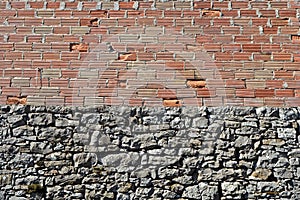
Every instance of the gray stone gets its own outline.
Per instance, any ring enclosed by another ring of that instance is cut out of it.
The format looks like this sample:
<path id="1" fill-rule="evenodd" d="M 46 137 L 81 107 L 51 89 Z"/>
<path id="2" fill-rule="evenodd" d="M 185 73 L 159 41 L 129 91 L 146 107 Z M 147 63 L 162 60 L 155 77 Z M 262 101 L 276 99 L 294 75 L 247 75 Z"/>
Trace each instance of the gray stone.
<path id="1" fill-rule="evenodd" d="M 11 126 L 13 128 L 20 126 L 22 126 L 26 124 L 26 116 L 24 115 L 10 115 L 12 116 L 8 116 L 7 120 L 8 122 Z"/>
<path id="2" fill-rule="evenodd" d="M 272 172 L 271 170 L 267 169 L 257 168 L 259 169 L 257 169 L 253 172 L 249 178 L 251 179 L 258 180 L 266 180 L 271 176 Z"/>
<path id="3" fill-rule="evenodd" d="M 251 139 L 250 141 L 249 137 L 245 136 L 238 136 L 238 137 L 235 141 L 235 147 L 236 147 L 240 148 L 251 144 Z"/>
<path id="4" fill-rule="evenodd" d="M 98 160 L 97 155 L 94 153 L 78 153 L 80 154 L 75 154 L 73 158 L 75 168 L 76 167 L 91 167 L 97 164 Z"/>
<path id="5" fill-rule="evenodd" d="M 293 128 L 277 128 L 278 136 L 278 138 L 284 138 L 282 139 L 291 138 L 296 138 L 296 130 Z"/>
<path id="6" fill-rule="evenodd" d="M 29 119 L 28 123 L 31 125 L 42 126 L 46 126 L 54 123 L 54 119 L 52 114 L 46 113 L 30 113 L 29 115 Z"/>
<path id="7" fill-rule="evenodd" d="M 206 128 L 208 125 L 208 119 L 207 119 L 204 117 L 199 117 L 194 119 L 193 118 L 192 126 L 198 128 Z"/>

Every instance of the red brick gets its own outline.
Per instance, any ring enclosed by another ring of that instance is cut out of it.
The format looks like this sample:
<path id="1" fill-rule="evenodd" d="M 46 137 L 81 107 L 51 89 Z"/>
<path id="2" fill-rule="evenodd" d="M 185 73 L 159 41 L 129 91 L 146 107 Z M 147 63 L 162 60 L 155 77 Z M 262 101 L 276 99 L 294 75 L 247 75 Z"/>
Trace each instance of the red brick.
<path id="1" fill-rule="evenodd" d="M 256 61 L 267 61 L 271 60 L 271 54 L 266 53 L 264 54 L 253 54 L 253 60 Z"/>
<path id="2" fill-rule="evenodd" d="M 83 9 L 88 9 L 86 10 L 91 9 L 92 10 L 96 8 L 97 4 L 97 2 L 83 2 Z"/>
<path id="3" fill-rule="evenodd" d="M 288 20 L 290 19 L 284 18 L 278 18 L 274 19 L 271 19 L 271 25 L 274 26 L 284 26 L 288 25 L 289 21 Z"/>
<path id="4" fill-rule="evenodd" d="M 73 97 L 65 97 L 65 105 L 68 106 L 83 106 L 84 104 L 84 97 L 75 97 L 71 96 Z"/>
<path id="5" fill-rule="evenodd" d="M 17 10 L 9 10 L 1 9 L 0 12 L 0 17 L 5 17 L 10 16 L 11 17 L 15 17 L 17 12 L 15 11 Z"/>
<path id="6" fill-rule="evenodd" d="M 183 105 L 186 106 L 199 106 L 199 107 L 203 105 L 202 102 L 202 98 L 185 98 L 181 101 L 183 101 Z"/>
<path id="7" fill-rule="evenodd" d="M 156 60 L 174 60 L 174 54 L 170 52 L 158 52 L 156 55 Z M 171 62 L 168 63 L 171 65 Z"/>
<path id="8" fill-rule="evenodd" d="M 278 97 L 292 97 L 296 96 L 294 94 L 294 90 L 292 89 L 278 89 L 276 90 L 275 91 L 275 96 Z"/>
<path id="9" fill-rule="evenodd" d="M 233 55 L 230 53 L 223 53 L 217 52 L 215 55 L 217 61 L 229 61 L 233 59 Z"/>
<path id="10" fill-rule="evenodd" d="M 200 18 L 196 17 L 195 19 L 194 17 L 194 25 L 197 26 L 205 26 L 210 25 L 211 19 L 209 18 Z M 196 30 L 199 30 L 199 28 L 196 28 Z"/>
<path id="11" fill-rule="evenodd" d="M 264 27 L 263 29 L 263 33 L 266 34 L 277 34 L 278 32 L 278 27 Z"/>
<path id="12" fill-rule="evenodd" d="M 78 97 L 79 91 L 79 89 L 77 88 L 65 88 L 61 87 L 60 90 L 59 95 L 65 97 Z"/>
<path id="13" fill-rule="evenodd" d="M 46 7 L 51 9 L 52 8 L 59 8 L 60 6 L 60 2 L 54 2 L 48 1 Z"/>
<path id="14" fill-rule="evenodd" d="M 252 53 L 240 52 L 234 52 L 233 55 L 233 60 L 238 61 L 242 61 L 240 60 L 245 61 L 250 60 Z"/>
<path id="15" fill-rule="evenodd" d="M 210 27 L 205 27 L 207 28 L 203 29 L 204 34 L 212 34 L 217 35 L 218 34 L 222 34 L 221 27 L 213 26 L 208 26 Z M 234 27 L 233 29 L 235 29 Z"/>
<path id="16" fill-rule="evenodd" d="M 161 10 L 152 10 L 148 9 L 150 10 L 145 10 L 145 16 L 150 17 L 162 17 L 162 15 L 163 11 Z"/>
<path id="17" fill-rule="evenodd" d="M 203 101 L 203 105 L 205 106 L 209 106 L 209 107 L 213 106 L 214 107 L 218 106 L 222 106 L 224 105 L 223 100 L 224 99 L 220 98 L 216 97 L 217 98 L 204 98 Z"/>
<path id="18" fill-rule="evenodd" d="M 91 17 L 104 18 L 106 18 L 108 15 L 108 11 L 106 10 L 91 10 L 90 13 Z"/>
<path id="19" fill-rule="evenodd" d="M 238 15 L 238 11 L 236 10 L 222 10 L 222 16 L 227 17 L 237 17 Z"/>
<path id="20" fill-rule="evenodd" d="M 291 59 L 292 55 L 289 53 L 273 53 L 273 60 L 276 61 L 291 61 Z"/>
<path id="21" fill-rule="evenodd" d="M 157 96 L 158 98 L 169 99 L 175 99 L 177 98 L 176 94 L 177 93 L 173 91 L 168 89 L 158 89 L 157 92 Z"/>
<path id="22" fill-rule="evenodd" d="M 130 98 L 128 104 L 130 106 L 142 106 L 143 104 L 143 100 L 140 98 Z"/>
<path id="23" fill-rule="evenodd" d="M 15 9 L 24 9 L 25 7 L 25 2 L 17 2 L 14 1 L 10 2 L 12 8 Z"/>
<path id="24" fill-rule="evenodd" d="M 249 1 L 233 1 L 231 2 L 232 4 L 232 8 L 235 9 L 248 8 L 249 6 L 248 7 Z"/>
<path id="25" fill-rule="evenodd" d="M 17 10 L 17 16 L 20 17 L 34 17 L 34 10 Z"/>
<path id="26" fill-rule="evenodd" d="M 55 105 L 55 106 L 59 105 L 63 106 L 64 105 L 64 101 L 65 101 L 64 97 L 59 97 L 60 96 L 56 97 L 46 97 L 46 106 Z"/>
<path id="27" fill-rule="evenodd" d="M 247 70 L 242 70 L 244 71 L 236 71 L 235 74 L 235 78 L 238 79 L 253 79 L 254 77 L 254 72 L 249 70 L 245 71 Z"/>
<path id="28" fill-rule="evenodd" d="M 250 36 L 246 36 L 242 35 L 243 36 L 234 36 L 234 41 L 238 43 L 246 43 L 251 42 L 251 37 Z"/>
<path id="29" fill-rule="evenodd" d="M 278 88 L 282 88 L 283 86 L 283 82 L 284 84 L 283 80 L 266 80 L 266 88 L 273 88 L 271 89 Z"/>
<path id="30" fill-rule="evenodd" d="M 258 2 L 254 1 L 256 2 L 250 2 L 251 7 L 254 8 L 260 8 L 258 9 L 268 8 L 268 2 Z"/>
<path id="31" fill-rule="evenodd" d="M 242 44 L 242 47 L 243 51 L 248 52 L 261 52 L 262 50 L 262 45 L 260 44 Z"/>
<path id="32" fill-rule="evenodd" d="M 222 9 L 229 8 L 229 2 L 226 1 L 222 2 L 214 1 L 216 2 L 213 2 L 213 8 L 221 8 Z"/>
<path id="33" fill-rule="evenodd" d="M 300 98 L 296 97 L 287 97 L 289 98 L 285 98 L 285 106 L 290 107 L 296 107 L 300 106 Z"/>
<path id="34" fill-rule="evenodd" d="M 261 98 L 245 98 L 244 101 L 244 106 L 249 106 L 258 107 L 262 107 L 264 104 L 264 100 Z"/>
<path id="35" fill-rule="evenodd" d="M 287 8 L 287 2 L 283 2 L 279 1 L 278 2 L 272 1 L 270 3 L 272 8 Z"/>
<path id="36" fill-rule="evenodd" d="M 255 92 L 255 96 L 258 97 L 273 97 L 275 96 L 274 89 L 256 89 Z"/>
<path id="37" fill-rule="evenodd" d="M 212 37 L 209 36 L 197 35 L 196 38 L 197 43 L 206 43 L 213 42 Z"/>
<path id="38" fill-rule="evenodd" d="M 21 91 L 20 88 L 10 87 L 3 87 L 2 90 L 2 95 L 11 96 L 18 96 L 16 97 L 20 96 Z"/>
<path id="39" fill-rule="evenodd" d="M 241 8 L 240 13 L 242 17 L 256 17 L 257 15 L 256 10 L 242 10 Z"/>
<path id="40" fill-rule="evenodd" d="M 264 10 L 262 9 L 258 12 L 260 12 L 262 17 L 276 17 L 276 13 L 275 10 L 271 9 L 273 10 Z"/>
<path id="41" fill-rule="evenodd" d="M 135 17 L 140 17 L 145 16 L 144 11 L 132 10 L 128 10 L 127 13 L 128 18 Z"/>
<path id="42" fill-rule="evenodd" d="M 214 25 L 217 26 L 230 26 L 231 23 L 230 18 L 216 18 L 212 20 Z"/>
<path id="43" fill-rule="evenodd" d="M 293 72 L 291 71 L 275 71 L 274 74 L 276 76 L 273 76 L 277 79 L 287 80 L 295 78 L 294 77 Z"/>
<path id="44" fill-rule="evenodd" d="M 207 9 L 211 8 L 211 2 L 209 1 L 195 1 L 194 4 L 194 9 L 199 9 L 199 8 L 203 9 Z"/>
<path id="45" fill-rule="evenodd" d="M 253 89 L 236 89 L 236 97 L 251 98 L 255 97 L 255 94 Z"/>
<path id="46" fill-rule="evenodd" d="M 167 17 L 181 17 L 182 11 L 180 10 L 165 10 L 164 12 L 164 16 Z"/>
<path id="47" fill-rule="evenodd" d="M 223 44 L 223 47 L 224 51 L 241 51 L 241 45 L 239 44 Z"/>
<path id="48" fill-rule="evenodd" d="M 200 17 L 200 11 L 198 10 L 183 10 L 183 17 Z"/>
<path id="49" fill-rule="evenodd" d="M 225 82 L 225 86 L 227 87 L 234 88 L 245 88 L 245 81 L 241 80 L 226 80 Z"/>
<path id="50" fill-rule="evenodd" d="M 135 7 L 133 7 L 135 2 L 119 2 L 119 8 L 122 9 L 132 9 Z"/>
<path id="51" fill-rule="evenodd" d="M 278 107 L 283 107 L 284 105 L 284 100 L 281 98 L 265 98 L 264 100 L 265 106 Z"/>
<path id="52" fill-rule="evenodd" d="M 168 70 L 183 70 L 184 68 L 184 62 L 180 61 L 167 61 L 165 64 L 165 68 Z"/>
<path id="53" fill-rule="evenodd" d="M 216 95 L 216 91 L 214 89 L 202 88 L 201 89 L 197 89 L 197 97 L 205 98 L 208 97 L 214 97 Z"/>
<path id="54" fill-rule="evenodd" d="M 9 87 L 10 85 L 10 81 L 11 83 L 10 78 L 0 78 L 0 87 Z"/>
<path id="55" fill-rule="evenodd" d="M 205 45 L 204 43 L 204 48 L 206 51 L 217 52 L 221 50 L 221 45 L 219 44 L 210 44 L 206 43 Z"/>

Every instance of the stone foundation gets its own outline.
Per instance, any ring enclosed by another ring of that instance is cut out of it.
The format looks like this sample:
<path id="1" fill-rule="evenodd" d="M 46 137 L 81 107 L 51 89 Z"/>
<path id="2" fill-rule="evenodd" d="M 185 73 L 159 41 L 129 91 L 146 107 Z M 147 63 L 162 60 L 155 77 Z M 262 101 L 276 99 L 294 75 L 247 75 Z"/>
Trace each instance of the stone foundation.
<path id="1" fill-rule="evenodd" d="M 119 107 L 79 108 L 24 106 L 1 106 L 0 199 L 192 199 L 300 199 L 300 165 L 299 128 L 300 110 L 296 108 L 281 108 L 225 107 L 221 108 L 191 107 L 174 108 L 154 107 Z"/>

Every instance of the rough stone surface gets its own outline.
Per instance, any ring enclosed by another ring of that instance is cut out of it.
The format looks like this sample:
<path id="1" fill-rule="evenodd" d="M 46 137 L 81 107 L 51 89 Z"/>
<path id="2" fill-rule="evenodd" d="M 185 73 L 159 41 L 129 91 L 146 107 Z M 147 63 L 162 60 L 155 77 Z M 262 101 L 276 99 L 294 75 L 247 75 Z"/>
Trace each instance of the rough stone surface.
<path id="1" fill-rule="evenodd" d="M 299 108 L 256 108 L 248 107 L 198 108 L 128 107 L 108 106 L 96 108 L 74 108 L 13 105 L 0 107 L 0 199 L 149 199 L 294 199 L 300 199 L 300 187 Z"/>

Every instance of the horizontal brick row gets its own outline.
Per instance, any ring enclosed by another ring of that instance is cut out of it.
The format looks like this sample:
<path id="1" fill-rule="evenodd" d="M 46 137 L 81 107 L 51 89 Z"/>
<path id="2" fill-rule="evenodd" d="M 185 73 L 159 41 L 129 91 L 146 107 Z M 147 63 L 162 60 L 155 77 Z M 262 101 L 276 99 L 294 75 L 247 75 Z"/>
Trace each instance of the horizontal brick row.
<path id="1" fill-rule="evenodd" d="M 49 97 L 32 96 L 28 96 L 25 104 L 34 105 L 53 105 L 76 106 L 90 106 L 113 105 L 144 106 L 142 105 L 149 106 L 250 106 L 259 107 L 263 106 L 282 107 L 282 106 L 293 107 L 300 104 L 299 97 L 290 97 L 282 98 L 278 97 L 276 98 L 272 97 L 260 98 L 225 98 L 227 99 L 219 98 L 189 98 L 170 100 L 162 100 L 155 98 L 151 98 L 147 99 L 143 98 L 133 98 L 124 100 L 123 98 L 119 97 L 108 97 L 106 98 L 98 97 Z M 18 103 L 23 100 L 24 102 L 25 99 L 19 98 Z M 2 104 L 8 103 L 4 98 Z M 12 103 L 16 103 L 11 100 L 10 101 Z"/>
<path id="2" fill-rule="evenodd" d="M 69 10 L 82 10 L 105 9 L 125 10 L 129 9 L 130 10 L 140 8 L 138 9 L 143 9 L 151 7 L 159 9 L 164 9 L 169 8 L 181 10 L 182 9 L 190 9 L 191 7 L 195 9 L 202 9 L 204 8 L 211 9 L 215 8 L 220 9 L 244 9 L 271 8 L 275 9 L 282 8 L 298 8 L 299 6 L 297 2 L 291 1 L 283 1 L 279 2 L 275 1 L 263 1 L 259 2 L 231 0 L 231 1 L 220 2 L 210 1 L 204 1 L 183 2 L 179 1 L 155 2 L 150 1 L 144 2 L 139 1 L 123 2 L 85 2 L 79 1 L 65 2 L 61 2 L 43 1 L 39 2 L 33 1 L 19 2 L 15 1 L 9 2 L 1 2 L 0 9 L 22 9 L 26 8 L 27 10 L 38 9 L 59 9 L 68 11 Z"/>

